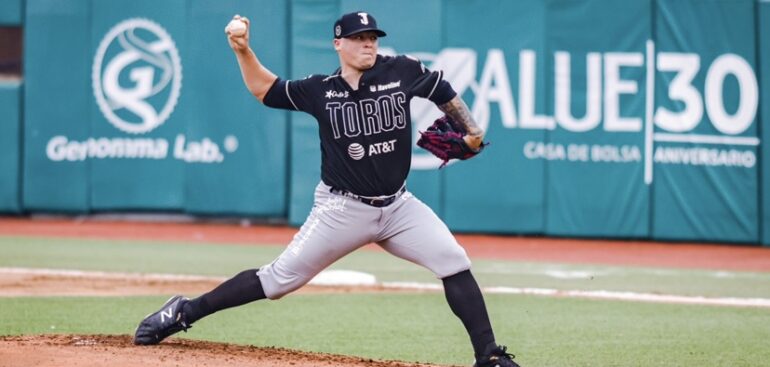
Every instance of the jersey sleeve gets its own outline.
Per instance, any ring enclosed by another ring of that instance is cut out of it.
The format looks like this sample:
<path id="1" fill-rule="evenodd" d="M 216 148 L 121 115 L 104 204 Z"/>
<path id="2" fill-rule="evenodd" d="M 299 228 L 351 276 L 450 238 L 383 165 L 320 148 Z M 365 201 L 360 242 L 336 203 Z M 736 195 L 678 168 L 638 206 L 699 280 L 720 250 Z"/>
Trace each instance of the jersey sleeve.
<path id="1" fill-rule="evenodd" d="M 443 79 L 444 75 L 443 70 L 431 71 L 427 68 L 418 60 L 410 56 L 404 56 L 405 67 L 410 70 L 413 75 L 415 75 L 415 79 L 410 88 L 411 93 L 415 96 L 429 99 L 437 105 L 445 104 L 457 95 L 450 83 Z"/>
<path id="2" fill-rule="evenodd" d="M 289 110 L 310 112 L 312 108 L 312 100 L 311 96 L 313 77 L 308 78 L 299 80 L 285 80 L 278 78 L 268 91 L 263 100 L 264 104 L 269 107 Z"/>

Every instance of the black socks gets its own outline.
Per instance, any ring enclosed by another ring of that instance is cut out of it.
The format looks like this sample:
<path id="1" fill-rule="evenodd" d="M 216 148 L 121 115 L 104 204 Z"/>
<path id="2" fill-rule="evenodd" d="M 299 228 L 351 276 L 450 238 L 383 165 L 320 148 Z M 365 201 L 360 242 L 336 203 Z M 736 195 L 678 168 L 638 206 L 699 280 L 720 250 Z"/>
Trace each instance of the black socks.
<path id="1" fill-rule="evenodd" d="M 211 291 L 196 298 L 187 303 L 183 309 L 187 323 L 191 324 L 199 319 L 216 312 L 228 308 L 238 306 L 258 300 L 266 298 L 259 278 L 257 274 L 258 269 L 250 269 L 241 272 L 232 278 L 224 282 Z"/>
<path id="2" fill-rule="evenodd" d="M 495 340 L 482 293 L 470 270 L 467 270 L 442 279 L 447 301 L 454 314 L 461 320 L 469 335 L 477 359 L 485 354 L 489 348 L 496 347 Z M 183 309 L 187 323 L 190 324 L 206 316 L 221 310 L 249 303 L 266 297 L 257 273 L 258 269 L 248 269 L 221 284 L 211 291 L 188 302 Z"/>
<path id="3" fill-rule="evenodd" d="M 478 285 L 469 269 L 442 279 L 444 285 L 445 295 L 451 309 L 454 313 L 462 322 L 469 334 L 476 358 L 483 356 L 486 351 L 492 346 L 496 346 L 494 336 L 482 294 Z"/>

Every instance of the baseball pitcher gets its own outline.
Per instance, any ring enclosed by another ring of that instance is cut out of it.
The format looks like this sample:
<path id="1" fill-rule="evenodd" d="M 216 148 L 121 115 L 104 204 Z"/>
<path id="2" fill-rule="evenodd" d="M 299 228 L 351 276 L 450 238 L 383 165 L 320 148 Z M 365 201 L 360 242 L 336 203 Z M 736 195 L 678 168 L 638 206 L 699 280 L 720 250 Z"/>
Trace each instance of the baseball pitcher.
<path id="1" fill-rule="evenodd" d="M 278 77 L 261 64 L 249 45 L 249 19 L 236 15 L 226 30 L 228 41 L 237 59 L 246 88 L 261 102 L 270 107 L 308 113 L 318 121 L 322 162 L 320 183 L 315 187 L 314 206 L 307 219 L 283 253 L 271 263 L 256 269 L 245 270 L 197 299 L 174 296 L 158 311 L 146 317 L 137 328 L 134 341 L 140 345 L 157 344 L 170 335 L 189 328 L 196 320 L 218 311 L 262 299 L 276 300 L 298 289 L 335 261 L 368 243 L 376 243 L 389 253 L 427 268 L 442 280 L 448 305 L 467 329 L 475 354 L 475 366 L 518 367 L 507 348 L 496 343 L 482 294 L 470 270 L 471 262 L 447 227 L 430 208 L 410 193 L 405 184 L 411 162 L 412 132 L 409 104 L 413 97 L 427 98 L 446 114 L 421 135 L 418 144 L 443 160 L 472 158 L 484 148 L 483 132 L 474 121 L 467 107 L 443 76 L 442 71 L 430 71 L 419 61 L 408 56 L 391 57 L 378 55 L 378 38 L 386 36 L 370 13 L 359 11 L 342 15 L 333 26 L 333 45 L 339 56 L 340 67 L 329 75 L 313 75 L 301 80 L 287 80 Z"/>

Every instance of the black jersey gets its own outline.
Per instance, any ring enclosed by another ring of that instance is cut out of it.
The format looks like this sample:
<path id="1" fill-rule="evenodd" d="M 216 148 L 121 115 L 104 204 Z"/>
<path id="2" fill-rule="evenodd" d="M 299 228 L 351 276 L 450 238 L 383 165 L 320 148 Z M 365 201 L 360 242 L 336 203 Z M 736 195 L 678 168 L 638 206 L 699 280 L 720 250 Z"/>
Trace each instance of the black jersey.
<path id="1" fill-rule="evenodd" d="M 397 192 L 403 185 L 410 168 L 412 145 L 412 131 L 409 105 L 412 97 L 428 98 L 437 105 L 444 104 L 457 95 L 444 79 L 441 71 L 430 72 L 417 60 L 407 56 L 390 57 L 378 55 L 374 66 L 363 73 L 356 91 L 341 77 L 339 69 L 331 75 L 314 75 L 302 80 L 277 80 L 263 99 L 264 104 L 271 107 L 302 111 L 312 114 L 318 122 L 322 156 L 322 179 L 327 185 L 363 196 L 389 195 Z"/>

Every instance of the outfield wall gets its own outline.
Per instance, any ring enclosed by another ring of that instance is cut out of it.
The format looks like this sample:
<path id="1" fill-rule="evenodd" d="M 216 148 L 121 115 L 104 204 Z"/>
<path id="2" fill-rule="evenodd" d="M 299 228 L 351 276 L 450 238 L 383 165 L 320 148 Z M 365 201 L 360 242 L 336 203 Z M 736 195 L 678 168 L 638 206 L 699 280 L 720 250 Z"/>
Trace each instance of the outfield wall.
<path id="1" fill-rule="evenodd" d="M 278 32 L 271 48 L 260 55 L 278 74 L 286 75 L 287 45 L 287 5 L 272 1 L 147 1 L 28 0 L 26 14 L 24 191 L 23 198 L 25 210 L 73 212 L 136 210 L 143 211 L 178 211 L 208 215 L 223 214 L 277 216 L 285 215 L 287 178 L 286 169 L 287 114 L 258 105 L 246 90 L 233 56 L 223 36 L 223 24 L 234 12 L 253 13 L 264 11 L 272 15 L 253 25 L 254 34 Z"/>
<path id="2" fill-rule="evenodd" d="M 761 90 L 766 91 L 770 90 L 770 1 L 762 1 L 758 3 L 758 37 L 759 59 L 761 82 Z M 761 174 L 759 182 L 761 189 L 760 195 L 762 204 L 760 213 L 761 223 L 761 243 L 766 246 L 770 245 L 770 150 L 764 147 L 760 147 L 762 152 L 761 159 Z M 760 121 L 760 129 L 762 141 L 770 140 L 770 105 L 770 94 L 764 92 L 759 94 L 761 98 Z"/>
<path id="3" fill-rule="evenodd" d="M 18 26 L 22 24 L 24 0 L 0 0 L 0 26 Z"/>
<path id="4" fill-rule="evenodd" d="M 231 14 L 239 13 L 252 18 L 251 44 L 265 65 L 282 77 L 300 78 L 312 73 L 331 73 L 338 65 L 331 43 L 331 24 L 341 13 L 364 9 L 374 14 L 389 36 L 380 40 L 381 53 L 413 53 L 432 69 L 442 69 L 487 132 L 492 145 L 478 158 L 437 170 L 439 161 L 415 147 L 409 187 L 456 231 L 711 241 L 770 244 L 770 199 L 761 173 L 770 169 L 760 144 L 768 133 L 759 127 L 770 106 L 770 99 L 758 90 L 770 87 L 767 1 L 750 0 L 624 1 L 603 0 L 489 1 L 444 0 L 410 1 L 317 1 L 175 0 L 171 1 L 25 0 L 25 46 L 21 208 L 28 212 L 174 211 L 203 215 L 239 215 L 286 218 L 294 225 L 302 224 L 312 204 L 312 189 L 319 180 L 320 156 L 316 122 L 308 115 L 267 109 L 248 95 L 222 31 Z M 414 129 L 423 129 L 440 114 L 430 104 L 419 100 L 412 105 Z"/>
<path id="5" fill-rule="evenodd" d="M 3 173 L 0 177 L 0 213 L 17 213 L 21 211 L 20 199 L 21 183 L 20 174 L 21 152 L 20 145 L 22 140 L 20 131 L 22 119 L 21 106 L 22 84 L 17 81 L 0 81 L 0 129 L 0 169 Z"/>

